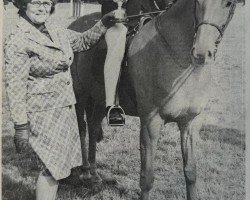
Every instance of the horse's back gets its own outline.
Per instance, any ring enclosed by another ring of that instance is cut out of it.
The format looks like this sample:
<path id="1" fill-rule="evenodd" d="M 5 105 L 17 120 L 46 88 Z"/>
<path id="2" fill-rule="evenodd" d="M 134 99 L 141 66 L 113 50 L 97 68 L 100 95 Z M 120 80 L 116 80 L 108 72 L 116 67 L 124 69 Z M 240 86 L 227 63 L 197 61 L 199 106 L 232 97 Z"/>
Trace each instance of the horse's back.
<path id="1" fill-rule="evenodd" d="M 83 16 L 72 22 L 68 27 L 69 29 L 79 32 L 83 32 L 87 30 L 93 26 L 101 17 L 101 13 L 99 12 L 94 12 L 96 13 L 92 13 L 88 15 Z"/>

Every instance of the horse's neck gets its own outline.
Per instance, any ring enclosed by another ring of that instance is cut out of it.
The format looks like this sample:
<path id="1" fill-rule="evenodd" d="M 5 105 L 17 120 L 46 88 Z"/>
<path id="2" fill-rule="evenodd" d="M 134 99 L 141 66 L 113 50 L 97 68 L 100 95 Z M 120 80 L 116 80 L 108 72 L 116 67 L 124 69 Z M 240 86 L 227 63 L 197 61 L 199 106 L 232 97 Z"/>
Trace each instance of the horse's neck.
<path id="1" fill-rule="evenodd" d="M 172 8 L 171 8 L 166 12 L 159 16 L 159 18 L 163 31 L 168 32 L 169 26 L 173 26 L 173 21 L 175 24 L 175 26 L 186 27 L 186 25 L 190 25 L 191 24 L 193 29 L 194 11 L 194 0 L 177 0 L 177 1 L 173 6 Z"/>
<path id="2" fill-rule="evenodd" d="M 194 1 L 195 0 L 172 0 L 172 2 L 175 2 L 173 6 L 173 10 L 172 8 L 169 13 L 176 14 L 181 16 L 183 13 L 184 12 L 188 12 L 185 14 L 192 15 L 193 15 Z"/>
<path id="3" fill-rule="evenodd" d="M 190 51 L 192 47 L 193 43 L 194 31 L 193 27 L 194 13 L 194 0 L 177 0 L 177 1 L 173 7 L 171 8 L 166 12 L 159 16 L 158 20 L 159 30 L 161 34 L 175 53 L 180 55 L 179 56 L 180 61 L 184 64 L 188 62 L 190 62 Z"/>

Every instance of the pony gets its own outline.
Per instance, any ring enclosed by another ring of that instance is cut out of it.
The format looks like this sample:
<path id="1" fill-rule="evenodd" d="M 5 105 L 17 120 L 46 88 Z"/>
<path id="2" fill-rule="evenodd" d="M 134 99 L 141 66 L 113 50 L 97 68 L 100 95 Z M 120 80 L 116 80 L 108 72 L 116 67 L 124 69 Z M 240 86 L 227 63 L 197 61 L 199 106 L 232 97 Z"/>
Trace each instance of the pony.
<path id="1" fill-rule="evenodd" d="M 233 16 L 237 3 L 244 3 L 244 0 L 171 0 L 166 0 L 165 5 L 171 5 L 171 8 L 149 21 L 133 38 L 129 45 L 126 53 L 128 66 L 122 69 L 118 91 L 120 99 L 120 104 L 128 115 L 139 116 L 140 120 L 140 151 L 141 161 L 140 184 L 141 191 L 140 200 L 149 200 L 154 180 L 154 171 L 153 164 L 160 130 L 163 125 L 170 122 L 176 122 L 180 131 L 183 162 L 183 169 L 186 182 L 186 192 L 188 200 L 194 200 L 196 196 L 196 162 L 194 152 L 194 139 L 202 127 L 202 123 L 195 123 L 197 118 L 205 107 L 208 100 L 209 86 L 211 79 L 211 66 L 214 62 L 218 46 L 229 23 Z M 82 146 L 84 172 L 87 178 L 91 177 L 93 182 L 102 182 L 96 170 L 96 143 L 102 139 L 103 135 L 101 123 L 105 115 L 105 98 L 103 76 L 103 67 L 106 51 L 106 42 L 102 41 L 90 51 L 76 54 L 71 70 L 77 102 L 76 107 Z M 98 12 L 93 15 L 81 18 L 71 24 L 69 28 L 78 31 L 85 30 L 94 23 L 93 18 L 98 18 Z M 87 120 L 89 136 L 89 154 L 87 150 L 85 138 L 86 134 L 86 125 L 84 121 L 84 114 L 85 110 Z M 82 22 L 88 22 L 86 27 L 81 27 Z"/>

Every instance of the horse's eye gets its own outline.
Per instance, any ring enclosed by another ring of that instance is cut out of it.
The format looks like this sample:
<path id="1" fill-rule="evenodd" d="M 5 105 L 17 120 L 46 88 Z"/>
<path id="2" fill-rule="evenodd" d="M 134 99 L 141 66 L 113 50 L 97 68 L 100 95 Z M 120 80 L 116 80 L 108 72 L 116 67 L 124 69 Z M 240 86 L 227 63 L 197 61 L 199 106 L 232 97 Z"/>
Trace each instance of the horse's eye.
<path id="1" fill-rule="evenodd" d="M 226 5 L 226 7 L 230 7 L 232 4 L 231 0 L 230 2 L 229 0 Z"/>

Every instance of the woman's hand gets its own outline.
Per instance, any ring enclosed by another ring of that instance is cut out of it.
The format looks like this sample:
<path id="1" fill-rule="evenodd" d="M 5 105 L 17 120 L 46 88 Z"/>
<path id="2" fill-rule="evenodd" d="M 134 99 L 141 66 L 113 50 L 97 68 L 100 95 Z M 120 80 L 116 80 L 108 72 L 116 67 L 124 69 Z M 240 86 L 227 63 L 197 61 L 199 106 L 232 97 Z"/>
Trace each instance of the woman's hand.
<path id="1" fill-rule="evenodd" d="M 16 125 L 14 127 L 15 129 L 14 142 L 16 149 L 17 153 L 21 153 L 27 150 L 29 146 L 30 127 L 29 121 L 28 123 L 19 125 L 14 124 Z"/>
<path id="2" fill-rule="evenodd" d="M 103 16 L 101 20 L 102 24 L 107 28 L 109 28 L 113 26 L 113 24 L 114 26 L 116 22 L 115 13 L 116 12 L 112 11 L 108 13 Z"/>
<path id="3" fill-rule="evenodd" d="M 64 72 L 68 70 L 69 67 L 67 63 L 65 62 L 67 61 L 61 60 L 57 65 L 55 69 L 57 73 L 61 72 L 62 70 Z"/>

